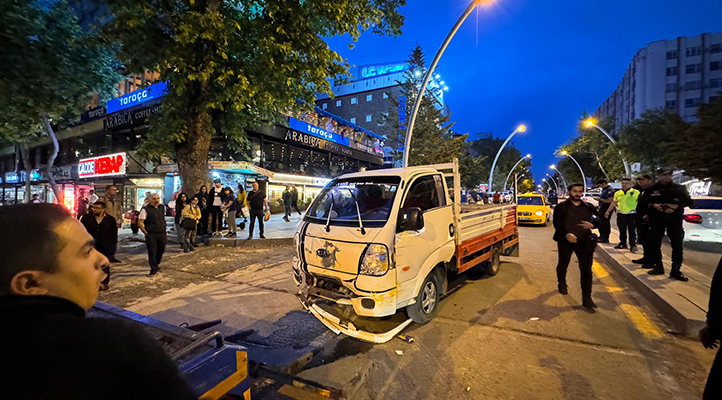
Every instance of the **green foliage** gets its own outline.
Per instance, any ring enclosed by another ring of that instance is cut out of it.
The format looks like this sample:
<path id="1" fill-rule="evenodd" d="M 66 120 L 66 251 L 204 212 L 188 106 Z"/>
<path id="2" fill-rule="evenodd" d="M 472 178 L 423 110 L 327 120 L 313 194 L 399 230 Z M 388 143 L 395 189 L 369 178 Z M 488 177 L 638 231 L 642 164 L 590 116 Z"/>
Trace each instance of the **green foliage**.
<path id="1" fill-rule="evenodd" d="M 217 135 L 225 139 L 229 145 L 245 146 L 245 127 L 254 126 L 281 118 L 281 113 L 301 107 L 312 107 L 317 92 L 330 92 L 329 78 L 339 78 L 348 74 L 348 63 L 327 45 L 323 38 L 347 34 L 355 41 L 366 30 L 381 34 L 398 35 L 404 18 L 397 9 L 405 4 L 405 0 L 307 0 L 296 2 L 281 0 L 261 0 L 246 2 L 214 0 L 107 0 L 114 19 L 105 29 L 109 38 L 123 45 L 119 57 L 130 71 L 139 72 L 145 70 L 158 71 L 161 80 L 169 81 L 169 91 L 161 110 L 151 122 L 150 134 L 142 145 L 148 155 L 156 157 L 175 153 L 185 188 L 187 179 L 198 181 L 198 177 L 184 176 L 188 164 L 205 165 L 211 136 Z"/>
<path id="2" fill-rule="evenodd" d="M 576 158 L 584 170 L 586 176 L 591 178 L 595 181 L 600 178 L 606 178 L 612 180 L 616 179 L 625 174 L 624 164 L 619 155 L 619 147 L 611 142 L 600 130 L 594 127 L 588 127 L 585 123 L 591 117 L 585 110 L 579 119 L 577 127 L 577 136 L 568 144 L 561 148 Z M 576 176 L 581 183 L 581 176 L 575 164 L 570 160 L 561 160 L 559 167 L 565 177 Z M 596 123 L 608 132 L 612 132 L 615 126 L 614 118 L 609 117 Z"/>
<path id="3" fill-rule="evenodd" d="M 454 123 L 450 122 L 450 114 L 445 115 L 437 108 L 438 102 L 432 94 L 426 91 L 419 107 L 416 119 L 410 148 L 409 161 L 409 166 L 445 163 L 449 162 L 454 158 L 463 158 L 466 145 L 465 141 L 468 135 L 458 135 L 452 130 Z M 412 51 L 408 59 L 409 68 L 404 75 L 404 80 L 401 84 L 401 95 L 406 97 L 406 114 L 408 123 L 420 88 L 426 71 L 424 55 L 421 48 L 418 44 Z M 400 147 L 404 146 L 407 128 L 399 125 L 398 111 L 399 101 L 393 98 L 387 121 L 391 121 L 394 131 L 399 132 L 401 139 Z M 465 167 L 473 167 L 474 161 L 466 160 L 461 164 Z M 403 154 L 396 155 L 401 159 Z"/>
<path id="4" fill-rule="evenodd" d="M 480 180 L 476 183 L 488 183 L 489 174 L 489 170 L 496 154 L 505 140 L 501 138 L 496 138 L 490 136 L 471 142 L 470 147 L 470 154 L 484 160 L 484 166 L 479 170 L 480 176 Z M 513 142 L 509 142 L 500 155 L 494 171 L 493 182 L 494 187 L 492 191 L 502 191 L 506 179 L 514 165 L 524 156 L 515 146 Z M 520 177 L 523 173 L 528 179 L 533 177 L 529 168 L 532 164 L 531 160 L 525 159 L 514 170 Z M 514 183 L 514 176 L 512 172 L 507 185 L 507 189 L 513 187 Z M 535 186 L 532 181 L 531 190 Z"/>
<path id="5" fill-rule="evenodd" d="M 667 160 L 676 167 L 684 169 L 686 175 L 693 176 L 701 179 L 710 178 L 717 183 L 722 183 L 722 157 L 720 157 L 722 146 L 722 97 L 710 104 L 701 104 L 697 112 L 698 122 L 692 124 L 685 130 L 675 129 L 675 137 L 671 144 L 667 146 Z"/>
<path id="6" fill-rule="evenodd" d="M 677 153 L 676 142 L 675 138 L 682 137 L 689 126 L 677 113 L 666 110 L 648 110 L 642 114 L 640 118 L 636 119 L 622 129 L 619 136 L 619 143 L 630 164 L 638 162 L 642 164 L 644 171 L 654 173 L 657 168 L 673 166 L 674 162 L 671 156 Z"/>
<path id="7" fill-rule="evenodd" d="M 111 98 L 113 85 L 120 79 L 113 67 L 112 52 L 92 37 L 92 33 L 83 31 L 78 24 L 76 17 L 66 1 L 45 2 L 18 0 L 0 0 L 0 27 L 0 110 L 0 143 L 28 143 L 33 139 L 48 133 L 44 124 L 44 115 L 56 124 L 62 124 L 75 118 L 83 112 L 91 102 L 93 94 L 100 94 L 101 98 Z"/>

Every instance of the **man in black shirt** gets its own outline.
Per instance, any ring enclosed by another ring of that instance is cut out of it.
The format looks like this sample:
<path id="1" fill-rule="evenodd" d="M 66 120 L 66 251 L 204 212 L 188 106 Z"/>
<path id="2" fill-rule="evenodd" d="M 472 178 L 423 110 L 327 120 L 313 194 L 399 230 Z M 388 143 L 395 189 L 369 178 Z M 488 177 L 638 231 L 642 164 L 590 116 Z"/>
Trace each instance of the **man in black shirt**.
<path id="1" fill-rule="evenodd" d="M 569 199 L 559 204 L 555 209 L 553 217 L 553 222 L 555 230 L 554 238 L 558 246 L 558 263 L 557 267 L 558 289 L 560 293 L 566 295 L 568 291 L 566 280 L 566 273 L 573 252 L 577 255 L 581 275 L 582 305 L 588 312 L 593 313 L 597 307 L 591 298 L 592 284 L 592 274 L 593 254 L 596 247 L 596 238 L 591 231 L 599 217 L 595 208 L 582 200 L 584 186 L 578 182 L 569 186 Z"/>
<path id="2" fill-rule="evenodd" d="M 606 179 L 601 179 L 596 182 L 598 187 L 602 189 L 598 200 L 599 204 L 599 214 L 600 218 L 598 226 L 600 234 L 599 241 L 601 243 L 609 243 L 609 238 L 611 231 L 610 219 L 605 216 L 606 212 L 609 208 L 614 199 L 615 190 L 608 183 Z"/>
<path id="3" fill-rule="evenodd" d="M 29 400 L 154 399 L 183 400 L 198 399 L 196 395 L 182 378 L 175 364 L 154 339 L 136 325 L 124 321 L 99 318 L 85 318 L 85 313 L 97 300 L 99 284 L 105 277 L 103 269 L 110 261 L 94 247 L 94 242 L 81 223 L 62 206 L 51 204 L 24 204 L 0 208 L 0 243 L 4 244 L 0 256 L 0 320 L 4 321 L 0 334 L 3 358 L 13 364 L 3 372 L 2 398 Z"/>
<path id="4" fill-rule="evenodd" d="M 258 220 L 260 237 L 261 239 L 265 239 L 264 232 L 264 218 L 265 210 L 268 209 L 268 204 L 265 192 L 259 189 L 259 185 L 258 182 L 253 182 L 253 190 L 247 194 L 247 201 L 249 209 L 250 218 L 249 235 L 248 239 L 252 239 L 254 230 L 255 221 Z"/>
<path id="5" fill-rule="evenodd" d="M 145 236 L 150 268 L 149 276 L 154 276 L 160 269 L 160 265 L 165 249 L 167 243 L 165 213 L 165 208 L 163 204 L 160 204 L 160 196 L 156 193 L 152 193 L 149 198 L 150 203 L 142 208 L 139 217 L 139 227 Z"/>
<path id="6" fill-rule="evenodd" d="M 649 275 L 660 275 L 664 274 L 662 259 L 661 246 L 665 231 L 669 237 L 672 248 L 672 268 L 670 274 L 671 278 L 686 282 L 688 279 L 680 270 L 683 260 L 683 229 L 682 225 L 684 208 L 693 204 L 686 190 L 683 186 L 676 184 L 672 181 L 672 171 L 668 169 L 661 169 L 658 174 L 658 181 L 645 190 L 640 205 L 647 213 L 642 219 L 651 224 L 650 246 L 652 251 L 650 263 L 654 267 L 649 271 Z"/>
<path id="7" fill-rule="evenodd" d="M 93 238 L 95 242 L 95 248 L 102 254 L 109 259 L 114 255 L 117 241 L 118 231 L 115 218 L 106 213 L 106 204 L 99 200 L 94 203 L 91 207 L 91 214 L 86 214 L 82 216 L 80 220 L 87 231 Z M 109 266 L 105 266 L 104 270 L 106 277 L 101 283 L 100 289 L 104 291 L 109 289 L 109 283 L 110 273 Z"/>
<path id="8" fill-rule="evenodd" d="M 647 213 L 647 209 L 643 207 L 640 207 L 641 201 L 645 191 L 652 183 L 652 178 L 648 175 L 644 174 L 637 178 L 637 182 L 634 188 L 639 190 L 640 194 L 636 209 L 636 221 L 638 242 L 643 248 L 643 257 L 632 261 L 636 264 L 642 264 L 644 268 L 652 268 L 651 257 L 650 230 L 651 227 L 648 221 L 643 220 L 643 218 Z"/>
<path id="9" fill-rule="evenodd" d="M 707 315 L 706 326 L 699 333 L 699 338 L 705 348 L 712 349 L 717 348 L 722 337 L 722 258 L 717 267 L 712 280 L 710 291 L 710 297 Z M 722 352 L 718 352 L 712 366 L 704 392 L 703 400 L 713 400 L 722 399 Z"/>

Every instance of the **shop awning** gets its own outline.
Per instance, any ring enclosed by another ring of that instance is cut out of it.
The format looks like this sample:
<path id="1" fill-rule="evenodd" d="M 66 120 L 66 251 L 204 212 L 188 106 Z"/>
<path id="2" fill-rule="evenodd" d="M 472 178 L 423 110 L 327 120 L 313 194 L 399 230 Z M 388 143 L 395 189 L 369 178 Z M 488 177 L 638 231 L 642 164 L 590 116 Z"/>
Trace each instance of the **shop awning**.
<path id="1" fill-rule="evenodd" d="M 209 161 L 208 165 L 210 170 L 226 170 L 249 174 L 256 174 L 263 175 L 270 178 L 274 177 L 274 172 L 258 166 L 252 163 L 244 161 Z M 178 168 L 177 164 L 163 164 L 156 167 L 156 173 L 178 173 Z"/>

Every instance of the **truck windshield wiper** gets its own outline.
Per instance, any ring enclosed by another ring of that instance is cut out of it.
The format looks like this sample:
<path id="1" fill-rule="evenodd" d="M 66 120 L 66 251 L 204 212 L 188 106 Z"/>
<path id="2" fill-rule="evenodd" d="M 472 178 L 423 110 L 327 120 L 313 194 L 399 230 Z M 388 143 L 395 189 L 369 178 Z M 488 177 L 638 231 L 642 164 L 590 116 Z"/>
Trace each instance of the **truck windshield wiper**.
<path id="1" fill-rule="evenodd" d="M 360 232 L 365 236 L 366 232 L 362 222 L 362 220 L 360 212 L 359 205 L 354 194 L 353 193 L 350 189 L 348 189 L 355 203 L 356 208 L 357 212 L 358 220 L 360 228 Z"/>
<path id="2" fill-rule="evenodd" d="M 325 229 L 327 233 L 330 232 L 330 223 L 331 215 L 333 211 L 333 199 L 332 190 L 330 190 L 329 193 L 329 201 L 330 199 L 329 208 L 329 213 L 328 215 L 326 224 Z"/>

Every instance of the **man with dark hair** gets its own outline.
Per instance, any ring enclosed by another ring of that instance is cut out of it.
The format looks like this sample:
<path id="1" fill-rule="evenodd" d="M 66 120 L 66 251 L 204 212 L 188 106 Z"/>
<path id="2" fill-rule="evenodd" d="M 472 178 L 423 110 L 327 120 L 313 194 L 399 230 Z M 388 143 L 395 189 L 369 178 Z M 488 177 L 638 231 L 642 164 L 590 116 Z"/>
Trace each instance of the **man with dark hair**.
<path id="1" fill-rule="evenodd" d="M 606 179 L 599 179 L 596 183 L 598 187 L 602 189 L 598 200 L 599 204 L 599 209 L 598 209 L 600 218 L 598 226 L 600 234 L 599 243 L 609 243 L 609 237 L 611 232 L 610 219 L 605 216 L 608 209 L 613 201 L 614 195 L 615 193 L 613 188 L 608 183 Z"/>
<path id="2" fill-rule="evenodd" d="M 637 178 L 637 182 L 634 188 L 640 192 L 636 210 L 636 220 L 638 243 L 643 247 L 643 257 L 632 261 L 636 264 L 642 264 L 643 268 L 652 269 L 651 257 L 650 230 L 650 223 L 643 218 L 647 215 L 647 209 L 640 206 L 643 195 L 647 188 L 652 184 L 652 180 L 651 176 L 647 174 L 643 174 Z"/>
<path id="3" fill-rule="evenodd" d="M 707 315 L 706 326 L 699 331 L 699 338 L 704 347 L 708 349 L 714 349 L 719 346 L 719 342 L 722 338 L 722 258 L 717 267 L 713 277 L 710 289 L 710 296 Z M 722 352 L 718 351 L 712 366 L 703 395 L 703 400 L 713 400 L 722 399 Z"/>
<path id="4" fill-rule="evenodd" d="M 629 250 L 633 253 L 637 253 L 636 238 L 636 209 L 640 192 L 632 187 L 632 183 L 630 178 L 625 177 L 621 179 L 622 189 L 615 192 L 614 199 L 611 205 L 604 215 L 605 218 L 610 218 L 612 212 L 618 209 L 617 222 L 619 233 L 620 242 L 614 249 L 627 249 L 627 239 L 629 236 Z"/>
<path id="5" fill-rule="evenodd" d="M 223 188 L 220 179 L 213 179 L 213 185 L 209 191 L 207 204 L 208 204 L 210 227 L 208 230 L 215 238 L 221 236 L 221 231 L 223 227 L 223 215 L 221 207 L 223 206 L 222 195 Z"/>
<path id="6" fill-rule="evenodd" d="M 149 198 L 149 204 L 142 208 L 139 215 L 139 227 L 145 236 L 150 270 L 149 276 L 155 276 L 160 269 L 160 265 L 167 243 L 165 215 L 165 209 L 164 205 L 160 203 L 160 197 L 158 193 L 152 193 Z"/>
<path id="7" fill-rule="evenodd" d="M 94 242 L 81 223 L 62 206 L 53 204 L 24 204 L 0 208 L 0 243 L 4 244 L 0 256 L 0 315 L 4 328 L 0 330 L 3 358 L 12 361 L 12 366 L 3 373 L 2 397 L 9 399 L 40 400 L 141 399 L 198 399 L 191 389 L 182 379 L 175 364 L 154 339 L 137 326 L 123 321 L 99 318 L 85 318 L 85 313 L 96 302 L 100 282 L 106 277 L 102 269 L 108 265 L 108 259 L 94 248 Z"/>
<path id="8" fill-rule="evenodd" d="M 93 238 L 95 242 L 95 249 L 108 258 L 113 253 L 115 243 L 117 243 L 117 236 L 118 232 L 115 219 L 106 213 L 106 204 L 102 201 L 96 201 L 91 207 L 91 214 L 86 214 L 81 217 L 80 221 L 88 232 Z M 109 265 L 103 268 L 107 276 L 101 283 L 101 290 L 105 291 L 109 289 L 110 270 Z"/>
<path id="9" fill-rule="evenodd" d="M 650 239 L 652 252 L 650 263 L 654 266 L 648 273 L 652 275 L 664 275 L 661 247 L 663 238 L 666 230 L 672 249 L 672 266 L 669 277 L 685 282 L 689 279 L 680 271 L 683 260 L 683 218 L 684 208 L 692 205 L 692 201 L 684 186 L 678 185 L 672 181 L 672 169 L 660 169 L 658 175 L 658 181 L 647 189 L 642 197 L 641 206 L 647 210 L 645 218 L 651 225 L 651 235 Z"/>
<path id="10" fill-rule="evenodd" d="M 595 208 L 582 200 L 584 186 L 579 183 L 574 183 L 568 188 L 569 198 L 557 206 L 554 211 L 553 220 L 555 231 L 553 239 L 557 242 L 558 250 L 558 263 L 557 267 L 558 289 L 560 293 L 564 295 L 568 294 L 568 288 L 566 282 L 566 274 L 572 253 L 577 255 L 581 275 L 582 305 L 588 312 L 593 313 L 597 307 L 591 298 L 592 284 L 592 272 L 593 256 L 596 245 L 596 238 L 591 232 L 599 218 Z"/>
<path id="11" fill-rule="evenodd" d="M 122 225 L 123 219 L 121 208 L 121 204 L 119 200 L 117 200 L 118 187 L 114 185 L 108 185 L 105 190 L 105 195 L 98 200 L 104 202 L 106 207 L 105 212 L 116 220 L 116 230 L 120 229 Z M 116 239 L 112 246 L 112 252 L 108 258 L 113 263 L 120 263 L 120 260 L 116 259 L 115 254 L 117 250 L 117 231 L 116 233 Z"/>

